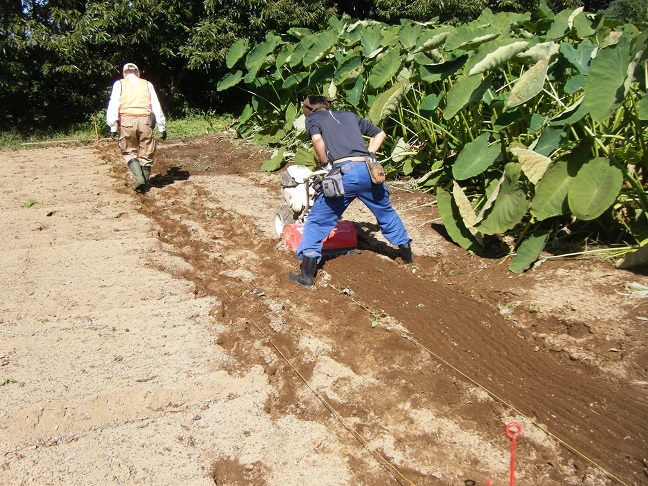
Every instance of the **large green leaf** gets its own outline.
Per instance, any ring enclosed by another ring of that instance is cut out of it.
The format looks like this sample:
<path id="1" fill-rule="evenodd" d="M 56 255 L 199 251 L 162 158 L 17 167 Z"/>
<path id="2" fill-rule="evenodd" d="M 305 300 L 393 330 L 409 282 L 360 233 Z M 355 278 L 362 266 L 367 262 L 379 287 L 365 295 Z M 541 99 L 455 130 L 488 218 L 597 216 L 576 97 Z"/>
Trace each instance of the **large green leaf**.
<path id="1" fill-rule="evenodd" d="M 648 94 L 644 94 L 640 102 L 639 101 L 638 112 L 638 116 L 640 120 L 648 120 Z"/>
<path id="2" fill-rule="evenodd" d="M 309 29 L 307 28 L 293 27 L 289 29 L 288 28 L 287 34 L 291 35 L 297 39 L 298 40 L 300 40 L 307 36 L 312 35 L 313 35 L 313 32 Z"/>
<path id="3" fill-rule="evenodd" d="M 328 19 L 328 24 L 332 29 L 341 34 L 346 26 L 347 24 L 346 20 L 349 18 L 342 17 L 344 18 L 339 18 L 334 15 L 333 15 Z"/>
<path id="4" fill-rule="evenodd" d="M 277 54 L 275 62 L 275 66 L 280 70 L 285 64 L 289 62 L 294 51 L 298 44 L 294 44 L 292 45 L 285 45 Z"/>
<path id="5" fill-rule="evenodd" d="M 592 36 L 596 31 L 592 26 L 592 22 L 589 18 L 587 13 L 580 11 L 577 15 L 573 17 L 573 27 L 577 33 L 580 38 L 584 38 Z"/>
<path id="6" fill-rule="evenodd" d="M 462 220 L 477 242 L 482 246 L 484 246 L 481 233 L 474 227 L 479 219 L 470 201 L 462 189 L 456 181 L 453 181 L 453 189 L 452 193 L 454 201 L 460 213 Z"/>
<path id="7" fill-rule="evenodd" d="M 585 75 L 579 74 L 574 76 L 567 80 L 564 86 L 564 92 L 570 95 L 575 93 L 579 91 L 583 88 L 585 80 Z"/>
<path id="8" fill-rule="evenodd" d="M 241 115 L 237 121 L 240 124 L 244 124 L 251 118 L 254 113 L 254 108 L 249 104 L 247 104 L 244 109 Z"/>
<path id="9" fill-rule="evenodd" d="M 227 89 L 237 84 L 243 79 L 243 75 L 241 71 L 237 70 L 236 72 L 226 74 L 220 81 L 217 86 L 217 91 L 222 91 Z"/>
<path id="10" fill-rule="evenodd" d="M 490 210 L 484 215 L 484 219 L 475 227 L 484 234 L 501 234 L 511 229 L 520 222 L 528 210 L 529 204 L 526 193 L 519 180 L 521 173 L 521 166 L 515 162 L 506 164 L 502 181 L 497 197 Z"/>
<path id="11" fill-rule="evenodd" d="M 465 180 L 480 174 L 492 164 L 501 150 L 498 142 L 488 147 L 490 136 L 491 135 L 487 132 L 482 134 L 473 141 L 465 145 L 461 151 L 452 167 L 452 171 L 453 177 L 457 180 Z"/>
<path id="12" fill-rule="evenodd" d="M 540 229 L 527 238 L 519 244 L 516 255 L 509 266 L 509 270 L 515 273 L 520 274 L 529 268 L 533 262 L 537 260 L 543 250 L 549 235 L 549 229 Z"/>
<path id="13" fill-rule="evenodd" d="M 443 115 L 444 119 L 448 120 L 454 117 L 458 112 L 471 103 L 481 100 L 482 96 L 491 85 L 491 77 L 483 79 L 481 74 L 474 76 L 461 76 L 457 80 L 448 93 L 446 97 L 446 106 Z"/>
<path id="14" fill-rule="evenodd" d="M 555 18 L 551 26 L 546 34 L 546 39 L 556 39 L 564 37 L 570 30 L 570 19 L 572 12 L 568 10 L 563 10 L 555 16 Z"/>
<path id="15" fill-rule="evenodd" d="M 542 155 L 548 156 L 562 144 L 564 139 L 564 129 L 560 128 L 546 127 L 540 136 L 530 148 Z"/>
<path id="16" fill-rule="evenodd" d="M 550 40 L 549 42 L 539 43 L 534 45 L 527 50 L 516 55 L 514 60 L 529 64 L 534 64 L 543 59 L 554 55 L 559 52 L 560 48 L 559 44 Z"/>
<path id="17" fill-rule="evenodd" d="M 286 106 L 285 111 L 285 123 L 284 128 L 287 132 L 293 128 L 295 120 L 301 112 L 300 108 L 291 102 Z"/>
<path id="18" fill-rule="evenodd" d="M 441 64 L 422 65 L 420 68 L 420 76 L 422 80 L 431 83 L 447 78 L 463 67 L 468 57 L 464 55 Z"/>
<path id="19" fill-rule="evenodd" d="M 284 146 L 282 148 L 275 150 L 272 155 L 271 159 L 263 163 L 260 170 L 269 172 L 274 171 L 280 168 L 283 163 L 283 157 L 285 150 Z"/>
<path id="20" fill-rule="evenodd" d="M 371 107 L 368 117 L 374 124 L 378 124 L 388 116 L 396 111 L 400 103 L 400 101 L 409 89 L 409 83 L 405 81 L 401 81 L 393 86 L 376 98 Z"/>
<path id="21" fill-rule="evenodd" d="M 409 156 L 412 151 L 410 146 L 404 138 L 399 137 L 396 143 L 393 147 L 391 155 L 391 160 L 397 163 L 402 162 L 408 154 Z"/>
<path id="22" fill-rule="evenodd" d="M 446 40 L 453 27 L 448 26 L 445 26 L 425 32 L 418 38 L 417 46 L 411 54 L 416 54 L 428 52 L 441 46 Z"/>
<path id="23" fill-rule="evenodd" d="M 587 39 L 583 41 L 576 47 L 572 44 L 568 42 L 563 42 L 560 47 L 560 51 L 563 55 L 572 65 L 578 69 L 581 74 L 587 74 L 593 55 L 598 48 Z"/>
<path id="24" fill-rule="evenodd" d="M 511 153 L 517 157 L 524 173 L 532 184 L 537 184 L 542 178 L 551 162 L 551 159 L 534 151 L 527 148 L 511 147 L 510 149 Z"/>
<path id="25" fill-rule="evenodd" d="M 248 49 L 249 40 L 245 38 L 241 38 L 234 43 L 229 49 L 226 55 L 226 66 L 230 69 L 244 56 Z"/>
<path id="26" fill-rule="evenodd" d="M 630 60 L 628 42 L 622 42 L 622 37 L 618 44 L 598 51 L 597 55 L 592 61 L 586 77 L 584 87 L 585 95 L 584 104 L 595 122 L 607 119 L 623 102 L 624 94 L 624 85 Z"/>
<path id="27" fill-rule="evenodd" d="M 568 196 L 569 207 L 574 215 L 581 220 L 590 220 L 596 218 L 612 205 L 618 196 L 623 183 L 623 172 L 606 158 L 602 157 L 597 157 L 584 164 L 577 173 L 569 189 Z"/>
<path id="28" fill-rule="evenodd" d="M 418 38 L 421 33 L 421 26 L 414 24 L 407 23 L 402 25 L 398 33 L 398 39 L 401 44 L 406 51 L 408 51 L 414 47 Z"/>
<path id="29" fill-rule="evenodd" d="M 302 112 L 300 115 L 295 118 L 292 125 L 293 129 L 298 133 L 296 134 L 302 134 L 300 133 L 305 132 L 305 116 Z"/>
<path id="30" fill-rule="evenodd" d="M 624 98 L 628 96 L 633 83 L 639 82 L 645 86 L 645 74 L 643 73 L 635 75 L 635 72 L 642 72 L 637 70 L 637 66 L 648 61 L 647 57 L 648 49 L 648 32 L 645 32 L 632 39 L 629 49 L 629 54 L 631 59 L 628 65 L 626 77 L 624 84 Z"/>
<path id="31" fill-rule="evenodd" d="M 493 70 L 507 62 L 525 49 L 528 45 L 528 41 L 516 41 L 503 46 L 497 47 L 494 51 L 490 52 L 469 71 L 468 75 L 473 75 Z"/>
<path id="32" fill-rule="evenodd" d="M 448 51 L 456 49 L 462 49 L 464 50 L 475 49 L 482 44 L 499 36 L 502 33 L 496 27 L 490 26 L 475 27 L 471 25 L 463 25 L 451 31 L 448 35 L 445 42 L 444 48 Z"/>
<path id="33" fill-rule="evenodd" d="M 294 158 L 293 163 L 297 165 L 303 165 L 310 168 L 314 170 L 319 168 L 319 161 L 313 149 L 310 150 L 300 146 L 297 151 Z"/>
<path id="34" fill-rule="evenodd" d="M 347 95 L 347 99 L 352 106 L 359 106 L 364 86 L 364 80 L 363 76 L 359 76 L 356 81 L 352 88 L 346 90 Z"/>
<path id="35" fill-rule="evenodd" d="M 381 41 L 381 45 L 385 47 L 389 47 L 394 46 L 400 50 L 398 46 L 399 42 L 400 42 L 399 37 L 399 33 L 398 29 L 394 28 L 390 28 L 388 29 L 383 29 L 382 32 L 383 37 Z"/>
<path id="36" fill-rule="evenodd" d="M 543 177 L 536 186 L 535 190 L 535 194 L 531 203 L 530 212 L 537 220 L 542 221 L 548 218 L 568 213 L 569 209 L 567 198 L 569 187 L 573 179 L 569 174 L 568 169 L 568 163 L 565 161 L 558 161 L 548 167 Z"/>
<path id="37" fill-rule="evenodd" d="M 431 94 L 425 97 L 421 102 L 419 109 L 420 115 L 427 118 L 430 118 L 438 107 L 440 102 L 443 98 L 443 92 L 438 94 Z"/>
<path id="38" fill-rule="evenodd" d="M 399 41 L 403 48 L 408 51 L 415 47 L 419 36 L 421 35 L 422 30 L 420 25 L 408 23 L 403 24 L 399 31 Z"/>
<path id="39" fill-rule="evenodd" d="M 438 209 L 446 230 L 451 239 L 457 244 L 463 248 L 468 250 L 477 251 L 480 249 L 480 245 L 472 234 L 467 228 L 462 219 L 458 207 L 450 193 L 441 187 L 437 187 L 436 191 L 437 205 Z"/>
<path id="40" fill-rule="evenodd" d="M 304 67 L 308 67 L 330 53 L 337 42 L 338 36 L 336 32 L 329 30 L 330 31 L 325 31 L 316 36 L 315 41 L 304 56 L 302 62 Z"/>
<path id="41" fill-rule="evenodd" d="M 361 44 L 362 42 L 363 53 L 366 58 L 370 59 L 376 56 L 382 49 L 381 43 L 382 39 L 382 35 L 380 27 L 374 26 L 363 29 Z"/>
<path id="42" fill-rule="evenodd" d="M 324 63 L 319 63 L 318 67 L 311 73 L 308 82 L 310 86 L 315 86 L 329 81 L 333 77 L 334 71 L 334 67 L 332 62 Z"/>
<path id="43" fill-rule="evenodd" d="M 245 61 L 246 69 L 251 72 L 257 72 L 266 61 L 268 57 L 281 42 L 281 38 L 272 34 L 268 34 L 267 39 L 253 47 L 248 54 Z"/>
<path id="44" fill-rule="evenodd" d="M 400 50 L 397 48 L 393 48 L 384 55 L 376 64 L 373 69 L 372 69 L 368 78 L 368 83 L 373 87 L 377 89 L 382 88 L 387 82 L 391 80 L 398 71 L 401 66 L 400 55 Z"/>
<path id="45" fill-rule="evenodd" d="M 541 92 L 543 88 L 549 64 L 550 57 L 547 57 L 537 63 L 518 78 L 505 103 L 506 110 L 520 105 L 531 99 Z"/>
<path id="46" fill-rule="evenodd" d="M 282 84 L 282 89 L 289 89 L 293 88 L 302 84 L 305 79 L 309 77 L 310 73 L 308 72 L 300 72 L 293 74 L 286 78 Z"/>
<path id="47" fill-rule="evenodd" d="M 301 63 L 304 57 L 316 40 L 314 36 L 309 36 L 304 38 L 298 43 L 290 57 L 289 63 L 290 67 L 294 67 Z"/>
<path id="48" fill-rule="evenodd" d="M 363 72 L 362 59 L 359 53 L 354 53 L 351 55 L 346 57 L 339 64 L 333 77 L 333 82 L 340 87 L 348 82 L 352 83 L 356 81 L 357 77 Z"/>
<path id="49" fill-rule="evenodd" d="M 537 9 L 538 7 L 538 13 L 541 19 L 546 20 L 551 20 L 553 21 L 555 19 L 555 15 L 552 10 L 548 7 L 546 0 L 540 0 Z"/>

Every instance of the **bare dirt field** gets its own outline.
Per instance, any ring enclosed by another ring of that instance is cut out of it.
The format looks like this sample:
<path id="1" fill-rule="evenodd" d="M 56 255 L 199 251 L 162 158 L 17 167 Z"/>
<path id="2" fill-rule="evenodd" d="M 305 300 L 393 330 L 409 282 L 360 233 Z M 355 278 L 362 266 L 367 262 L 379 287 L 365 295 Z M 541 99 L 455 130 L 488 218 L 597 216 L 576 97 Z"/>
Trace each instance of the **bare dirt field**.
<path id="1" fill-rule="evenodd" d="M 447 240 L 432 196 L 415 191 L 405 182 L 389 182 L 392 200 L 414 240 L 415 265 L 406 266 L 381 235 L 372 215 L 358 202 L 344 216 L 353 222 L 359 237 L 358 252 L 328 260 L 319 269 L 314 289 L 303 289 L 286 278 L 299 262 L 274 232 L 273 218 L 280 201 L 280 175 L 258 170 L 269 154 L 221 134 L 160 144 L 150 192 L 138 195 L 114 142 L 53 146 L 0 151 L 0 297 L 0 485 L 95 485 L 118 484 L 189 485 L 464 485 L 509 484 L 512 442 L 504 428 L 514 421 L 522 426 L 515 448 L 515 481 L 525 485 L 648 485 L 648 296 L 629 287 L 633 282 L 648 287 L 647 269 L 628 271 L 595 259 L 553 259 L 522 275 L 511 274 L 502 255 L 470 255 Z"/>

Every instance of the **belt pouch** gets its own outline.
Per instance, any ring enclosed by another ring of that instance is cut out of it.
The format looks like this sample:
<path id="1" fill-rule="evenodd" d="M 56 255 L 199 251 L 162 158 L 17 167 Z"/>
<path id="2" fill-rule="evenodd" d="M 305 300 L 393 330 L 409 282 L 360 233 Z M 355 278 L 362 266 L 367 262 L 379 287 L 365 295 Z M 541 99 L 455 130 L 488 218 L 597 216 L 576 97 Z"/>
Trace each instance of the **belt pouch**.
<path id="1" fill-rule="evenodd" d="M 344 196 L 344 189 L 342 179 L 342 169 L 338 166 L 336 166 L 326 174 L 322 180 L 322 189 L 325 197 L 335 198 Z"/>
<path id="2" fill-rule="evenodd" d="M 384 182 L 386 178 L 384 170 L 382 166 L 377 161 L 374 157 L 370 156 L 366 158 L 366 163 L 372 183 L 376 184 L 380 184 Z"/>

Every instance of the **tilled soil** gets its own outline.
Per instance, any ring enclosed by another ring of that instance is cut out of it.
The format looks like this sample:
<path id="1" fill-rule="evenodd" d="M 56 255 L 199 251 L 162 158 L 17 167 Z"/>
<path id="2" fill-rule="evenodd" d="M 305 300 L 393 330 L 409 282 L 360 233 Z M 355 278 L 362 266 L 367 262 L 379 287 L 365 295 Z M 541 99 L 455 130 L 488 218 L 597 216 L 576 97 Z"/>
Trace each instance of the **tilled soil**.
<path id="1" fill-rule="evenodd" d="M 279 175 L 258 170 L 269 154 L 222 134 L 161 143 L 149 193 L 137 194 L 114 143 L 0 152 L 3 221 L 1 361 L 0 398 L 3 461 L 1 484 L 449 484 L 498 485 L 510 480 L 512 440 L 504 428 L 514 422 L 522 429 L 515 441 L 515 479 L 521 484 L 647 484 L 648 417 L 646 333 L 647 297 L 628 288 L 631 282 L 648 285 L 646 273 L 616 269 L 612 263 L 590 259 L 553 259 L 520 276 L 510 273 L 505 253 L 470 255 L 447 240 L 432 196 L 416 191 L 405 181 L 389 183 L 393 203 L 414 240 L 415 264 L 405 266 L 361 203 L 354 203 L 344 216 L 354 223 L 359 240 L 357 252 L 324 261 L 312 290 L 299 287 L 286 278 L 299 261 L 274 232 L 274 213 L 281 204 Z"/>

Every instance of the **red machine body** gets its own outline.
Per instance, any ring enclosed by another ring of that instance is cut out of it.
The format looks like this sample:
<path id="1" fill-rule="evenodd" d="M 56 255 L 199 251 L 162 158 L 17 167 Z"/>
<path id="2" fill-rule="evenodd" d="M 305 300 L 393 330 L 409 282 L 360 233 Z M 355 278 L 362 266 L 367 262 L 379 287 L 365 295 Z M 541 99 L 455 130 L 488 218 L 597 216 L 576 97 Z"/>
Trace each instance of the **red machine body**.
<path id="1" fill-rule="evenodd" d="M 357 245 L 357 237 L 355 229 L 351 223 L 347 221 L 340 221 L 336 226 L 323 241 L 323 245 L 322 252 L 329 254 L 333 253 L 336 254 L 348 253 L 354 251 Z M 291 250 L 296 251 L 302 237 L 304 224 L 296 223 L 288 224 L 283 228 L 282 239 L 288 246 Z"/>

